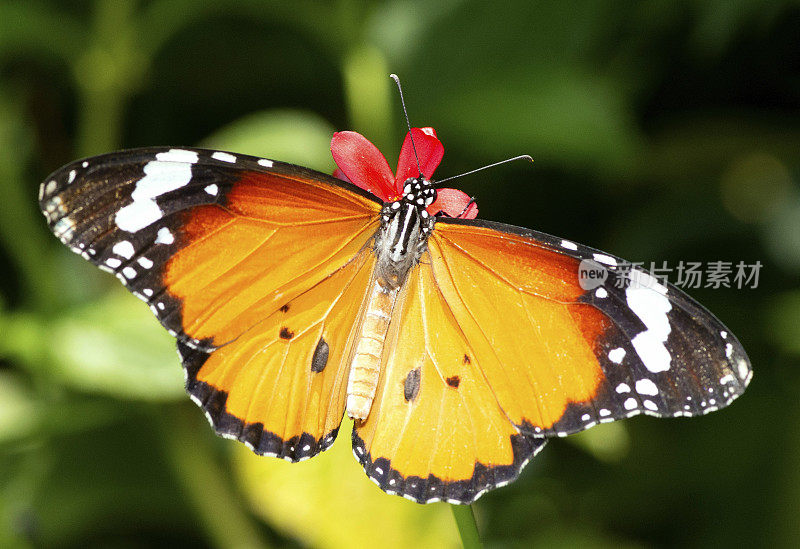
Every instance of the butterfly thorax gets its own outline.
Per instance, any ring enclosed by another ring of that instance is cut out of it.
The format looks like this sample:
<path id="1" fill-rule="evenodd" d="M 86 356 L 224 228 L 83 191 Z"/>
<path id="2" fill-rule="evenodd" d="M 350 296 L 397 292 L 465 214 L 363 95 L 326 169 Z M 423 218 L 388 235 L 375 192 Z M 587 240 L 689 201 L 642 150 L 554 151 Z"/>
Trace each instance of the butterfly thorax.
<path id="1" fill-rule="evenodd" d="M 377 255 L 377 278 L 385 288 L 390 290 L 398 288 L 402 285 L 409 270 L 415 264 L 426 247 L 427 239 L 434 225 L 434 218 L 428 214 L 426 208 L 436 199 L 436 192 L 427 179 L 421 177 L 405 180 L 403 195 L 399 200 L 385 204 L 382 214 L 381 227 L 375 238 L 374 248 Z"/>
<path id="2" fill-rule="evenodd" d="M 380 374 L 380 367 L 384 344 L 399 292 L 411 268 L 418 263 L 420 256 L 426 250 L 427 241 L 435 221 L 425 209 L 436 199 L 436 192 L 429 181 L 421 177 L 408 179 L 404 185 L 403 196 L 398 200 L 385 205 L 382 213 L 381 226 L 375 237 L 374 249 L 377 256 L 374 281 L 363 312 L 362 321 L 349 374 L 347 393 L 347 415 L 353 419 L 365 420 L 369 413 L 375 394 Z"/>

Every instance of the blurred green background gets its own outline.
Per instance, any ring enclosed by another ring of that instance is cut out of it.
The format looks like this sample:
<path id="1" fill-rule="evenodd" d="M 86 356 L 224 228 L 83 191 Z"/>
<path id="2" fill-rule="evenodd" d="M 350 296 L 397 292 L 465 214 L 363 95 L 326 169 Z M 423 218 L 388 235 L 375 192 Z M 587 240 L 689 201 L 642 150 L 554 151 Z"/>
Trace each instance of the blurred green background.
<path id="1" fill-rule="evenodd" d="M 488 547 L 629 547 L 800 546 L 800 89 L 800 4 L 769 0 L 430 2 L 425 0 L 310 2 L 152 0 L 0 1 L 0 546 L 63 547 L 208 546 L 458 546 L 457 532 L 447 504 L 421 506 L 383 493 L 366 479 L 350 453 L 347 430 L 330 452 L 298 465 L 253 456 L 240 445 L 214 437 L 201 412 L 184 394 L 181 369 L 172 342 L 145 308 L 113 279 L 70 252 L 49 233 L 36 205 L 38 185 L 50 171 L 73 159 L 128 147 L 152 145 L 201 145 L 272 157 L 331 172 L 329 140 L 333 130 L 356 129 L 376 143 L 394 166 L 405 131 L 397 94 L 387 73 L 400 74 L 413 124 L 435 126 L 447 152 L 437 174 L 441 178 L 517 154 L 532 154 L 536 164 L 509 164 L 459 181 L 459 187 L 476 196 L 481 217 L 527 226 L 612 252 L 637 262 L 725 261 L 763 264 L 758 288 L 689 291 L 737 334 L 752 358 L 756 377 L 746 394 L 728 409 L 699 419 L 663 420 L 639 417 L 552 442 L 513 485 L 488 493 L 473 507 Z"/>

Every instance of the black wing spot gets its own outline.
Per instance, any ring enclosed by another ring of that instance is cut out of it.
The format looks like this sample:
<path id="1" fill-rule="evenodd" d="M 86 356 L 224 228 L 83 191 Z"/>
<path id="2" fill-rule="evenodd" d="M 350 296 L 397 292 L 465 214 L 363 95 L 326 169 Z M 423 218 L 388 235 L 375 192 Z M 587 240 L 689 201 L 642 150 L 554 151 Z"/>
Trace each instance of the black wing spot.
<path id="1" fill-rule="evenodd" d="M 471 359 L 470 358 L 466 353 L 463 358 L 463 363 L 465 364 L 469 364 L 471 363 Z"/>
<path id="2" fill-rule="evenodd" d="M 456 388 L 458 388 L 459 384 L 460 384 L 460 380 L 459 376 L 451 376 L 446 379 L 447 384 L 451 387 Z"/>
<path id="3" fill-rule="evenodd" d="M 419 392 L 421 377 L 421 371 L 419 367 L 410 371 L 407 375 L 404 382 L 404 397 L 407 402 L 414 400 L 417 396 Z"/>
<path id="4" fill-rule="evenodd" d="M 287 327 L 282 327 L 279 334 L 281 339 L 289 340 L 293 338 L 294 336 L 294 332 L 290 331 Z"/>
<path id="5" fill-rule="evenodd" d="M 312 358 L 311 367 L 311 371 L 317 373 L 322 372 L 326 367 L 329 356 L 329 346 L 322 336 L 320 337 Z"/>
<path id="6" fill-rule="evenodd" d="M 286 305 L 281 306 L 279 310 L 284 313 L 288 312 L 290 308 L 289 304 L 284 304 Z"/>

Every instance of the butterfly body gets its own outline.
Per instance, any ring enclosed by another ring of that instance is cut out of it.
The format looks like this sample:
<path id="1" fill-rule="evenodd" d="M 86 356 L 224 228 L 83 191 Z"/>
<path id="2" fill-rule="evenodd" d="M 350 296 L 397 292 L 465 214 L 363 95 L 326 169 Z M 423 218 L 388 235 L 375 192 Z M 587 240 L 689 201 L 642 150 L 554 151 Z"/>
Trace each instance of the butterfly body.
<path id="1" fill-rule="evenodd" d="M 404 186 L 404 193 L 401 199 L 386 204 L 383 210 L 381 227 L 376 235 L 374 247 L 377 255 L 377 280 L 385 288 L 395 290 L 402 286 L 409 271 L 419 260 L 420 256 L 425 250 L 428 237 L 433 229 L 435 219 L 425 210 L 435 200 L 436 194 L 430 182 L 421 177 L 409 179 Z"/>
<path id="2" fill-rule="evenodd" d="M 427 213 L 426 209 L 435 199 L 436 194 L 430 181 L 420 178 L 411 178 L 405 183 L 403 196 L 399 199 L 384 205 L 381 218 L 381 225 L 376 233 L 373 248 L 376 255 L 375 280 L 368 297 L 362 323 L 358 329 L 360 334 L 349 370 L 346 411 L 349 418 L 363 421 L 367 418 L 379 380 L 381 358 L 390 321 L 398 300 L 398 295 L 409 272 L 418 261 L 425 249 L 428 236 L 434 225 L 434 218 Z"/>
<path id="3" fill-rule="evenodd" d="M 51 229 L 72 250 L 120 279 L 177 339 L 189 395 L 204 410 L 217 434 L 239 440 L 257 453 L 299 462 L 331 447 L 345 413 L 358 420 L 352 436 L 353 452 L 369 477 L 384 490 L 420 502 L 443 500 L 468 504 L 489 489 L 511 482 L 550 437 L 567 435 L 601 423 L 642 414 L 663 417 L 700 415 L 725 406 L 743 393 L 753 374 L 745 351 L 726 326 L 684 293 L 603 252 L 531 230 L 487 221 L 434 216 L 428 208 L 446 193 L 433 191 L 429 175 L 404 182 L 390 200 L 381 199 L 354 185 L 308 169 L 259 158 L 199 149 L 150 148 L 114 153 L 71 163 L 52 174 L 42 185 L 39 203 Z M 581 261 L 602 264 L 608 277 L 598 286 L 583 289 L 578 276 Z M 427 148 L 422 131 L 414 136 L 419 151 Z"/>
<path id="4" fill-rule="evenodd" d="M 349 418 L 363 421 L 367 418 L 375 395 L 379 379 L 381 358 L 389 327 L 389 322 L 394 314 L 399 288 L 389 289 L 378 278 L 374 283 L 368 297 L 364 315 L 358 331 L 358 341 L 355 348 L 355 355 L 350 363 L 347 392 L 346 412 Z"/>

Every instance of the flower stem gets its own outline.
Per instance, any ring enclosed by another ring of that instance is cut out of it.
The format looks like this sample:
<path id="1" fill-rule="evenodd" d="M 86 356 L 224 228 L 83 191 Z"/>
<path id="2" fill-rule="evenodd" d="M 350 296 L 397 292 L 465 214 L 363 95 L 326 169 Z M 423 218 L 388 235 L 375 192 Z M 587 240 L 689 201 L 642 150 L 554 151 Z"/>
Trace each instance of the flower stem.
<path id="1" fill-rule="evenodd" d="M 387 60 L 377 48 L 366 46 L 353 48 L 345 57 L 343 64 L 345 95 L 347 100 L 348 116 L 353 129 L 364 135 L 382 151 L 391 153 L 388 157 L 396 157 L 398 150 L 393 136 L 393 113 L 400 112 L 398 107 L 394 107 L 393 96 L 394 89 L 388 75 L 390 71 Z"/>
<path id="2" fill-rule="evenodd" d="M 464 549 L 478 549 L 482 548 L 482 544 L 480 538 L 472 507 L 471 505 L 452 505 L 451 503 L 450 507 L 457 525 Z"/>

